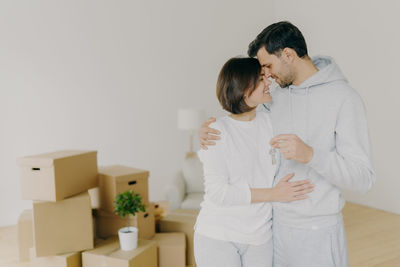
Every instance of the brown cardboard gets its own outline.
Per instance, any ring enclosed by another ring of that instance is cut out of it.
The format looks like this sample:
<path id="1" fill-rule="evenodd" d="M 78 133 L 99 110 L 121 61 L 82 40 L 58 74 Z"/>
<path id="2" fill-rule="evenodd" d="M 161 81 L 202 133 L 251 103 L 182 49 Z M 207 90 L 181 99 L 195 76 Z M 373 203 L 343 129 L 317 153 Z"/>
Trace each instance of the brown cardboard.
<path id="1" fill-rule="evenodd" d="M 154 203 L 155 210 L 154 212 L 155 216 L 155 220 L 156 222 L 160 220 L 162 217 L 166 216 L 169 212 L 169 205 L 168 201 L 159 201 Z"/>
<path id="2" fill-rule="evenodd" d="M 184 233 L 157 233 L 152 240 L 157 242 L 158 252 L 158 267 L 186 267 L 186 241 Z"/>
<path id="3" fill-rule="evenodd" d="M 35 252 L 37 257 L 50 256 L 58 254 L 80 251 L 93 248 L 93 230 L 92 213 L 89 194 L 86 192 L 58 202 L 33 201 L 33 217 L 34 239 Z"/>
<path id="4" fill-rule="evenodd" d="M 100 243 L 92 250 L 86 251 L 82 253 L 82 259 L 83 267 L 157 267 L 157 244 L 155 241 L 139 239 L 138 242 L 138 246 L 135 250 L 129 251 L 124 251 L 120 250 L 120 245 L 117 237 L 113 237 Z"/>
<path id="5" fill-rule="evenodd" d="M 29 250 L 33 245 L 33 221 L 32 223 L 33 217 L 32 210 L 24 210 L 20 215 L 18 221 L 18 244 L 19 260 L 20 262 L 29 261 Z"/>
<path id="6" fill-rule="evenodd" d="M 138 237 L 144 239 L 151 239 L 155 234 L 154 204 L 150 203 L 152 204 L 146 206 L 146 212 L 141 212 L 137 213 L 134 217 L 130 216 L 123 219 L 119 216 L 102 210 L 96 210 L 96 220 L 97 236 L 101 238 L 107 238 L 114 235 L 117 235 L 119 229 L 128 226 L 136 226 L 139 230 Z"/>
<path id="7" fill-rule="evenodd" d="M 33 267 L 82 267 L 81 252 L 76 252 L 56 255 L 54 256 L 40 257 L 36 257 L 35 252 L 35 248 L 30 248 L 30 266 Z"/>
<path id="8" fill-rule="evenodd" d="M 197 217 L 199 210 L 185 210 L 175 210 L 163 218 L 158 222 L 158 227 L 159 231 L 163 233 L 174 232 L 181 232 L 185 233 L 186 237 L 186 245 L 187 249 L 186 256 L 186 264 L 189 265 L 195 266 L 194 251 L 193 245 L 194 235 L 194 227 Z"/>
<path id="9" fill-rule="evenodd" d="M 116 195 L 124 192 L 128 190 L 132 190 L 139 194 L 142 198 L 143 203 L 147 206 L 149 202 L 148 193 L 148 182 L 149 172 L 145 170 L 138 169 L 119 165 L 113 165 L 111 166 L 99 167 L 99 179 L 100 201 L 100 208 L 111 213 L 113 212 L 114 208 L 113 204 L 115 199 Z"/>
<path id="10" fill-rule="evenodd" d="M 200 210 L 183 209 L 182 209 L 176 209 L 175 211 L 174 209 L 172 213 L 177 214 L 181 214 L 192 215 L 196 217 L 196 219 L 198 215 Z"/>
<path id="11" fill-rule="evenodd" d="M 21 195 L 23 199 L 49 201 L 59 201 L 85 191 L 98 185 L 97 160 L 97 151 L 75 151 L 62 151 L 19 158 L 17 161 L 19 166 L 20 172 Z"/>

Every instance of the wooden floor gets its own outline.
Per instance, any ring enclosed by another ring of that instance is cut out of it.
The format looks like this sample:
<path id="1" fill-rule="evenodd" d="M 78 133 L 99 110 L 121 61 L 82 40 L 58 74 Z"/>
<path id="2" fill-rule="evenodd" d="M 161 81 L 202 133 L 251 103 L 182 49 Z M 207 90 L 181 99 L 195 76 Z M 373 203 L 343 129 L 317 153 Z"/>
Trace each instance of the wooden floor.
<path id="1" fill-rule="evenodd" d="M 400 215 L 397 215 L 382 211 L 350 203 L 346 203 L 343 213 L 349 250 L 350 266 L 355 267 L 371 267 L 375 266 L 384 267 L 400 267 Z"/>
<path id="2" fill-rule="evenodd" d="M 350 263 L 351 267 L 370 267 L 374 266 L 385 267 L 400 267 L 400 216 L 385 212 L 350 203 L 347 203 L 343 211 L 349 251 Z M 29 266 L 29 263 L 18 263 L 17 254 L 17 235 L 15 226 L 6 227 L 0 228 L 0 267 L 24 267 Z"/>

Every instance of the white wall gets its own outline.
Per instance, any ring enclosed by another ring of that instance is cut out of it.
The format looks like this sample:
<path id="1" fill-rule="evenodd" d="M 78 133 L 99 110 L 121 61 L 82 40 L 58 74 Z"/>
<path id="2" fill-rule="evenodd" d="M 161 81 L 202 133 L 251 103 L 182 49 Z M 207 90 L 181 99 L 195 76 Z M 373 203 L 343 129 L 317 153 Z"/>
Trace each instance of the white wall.
<path id="1" fill-rule="evenodd" d="M 205 108 L 209 114 L 218 115 L 220 109 L 215 96 L 215 83 L 219 69 L 229 57 L 246 53 L 248 43 L 266 26 L 276 20 L 287 19 L 298 25 L 305 35 L 311 55 L 326 54 L 334 57 L 351 83 L 362 96 L 366 104 L 378 181 L 367 195 L 345 192 L 346 199 L 400 214 L 400 180 L 395 167 L 399 141 L 399 92 L 397 85 L 400 39 L 397 27 L 400 23 L 397 13 L 400 4 L 395 1 L 344 1 L 296 0 L 206 1 L 171 0 L 167 1 L 55 1 L 49 0 L 23 1 L 5 0 L 0 2 L 0 204 L 0 226 L 15 223 L 21 210 L 30 206 L 30 201 L 21 201 L 16 157 L 68 148 L 98 150 L 99 164 L 125 164 L 150 170 L 150 198 L 154 200 L 162 199 L 162 187 L 179 167 L 184 154 L 188 147 L 188 135 L 176 129 L 176 112 L 179 107 Z"/>
<path id="2" fill-rule="evenodd" d="M 215 96 L 215 85 L 218 72 L 224 62 L 230 57 L 246 53 L 248 44 L 262 28 L 274 21 L 270 1 L 259 0 L 243 1 L 193 1 L 183 0 L 133 1 L 77 0 L 59 1 L 47 0 L 25 1 L 5 0 L 0 2 L 0 148 L 0 226 L 16 223 L 19 214 L 23 208 L 30 207 L 31 201 L 20 201 L 18 170 L 16 164 L 16 157 L 62 149 L 97 149 L 99 165 L 114 164 L 123 164 L 150 170 L 150 199 L 155 200 L 162 199 L 162 188 L 180 165 L 188 145 L 188 135 L 177 130 L 177 109 L 181 107 L 206 108 L 209 114 L 218 115 L 220 108 Z"/>
<path id="3" fill-rule="evenodd" d="M 377 176 L 377 181 L 372 190 L 364 195 L 352 192 L 344 192 L 347 200 L 400 214 L 400 177 L 398 169 L 398 152 L 400 148 L 400 120 L 398 116 L 400 109 L 399 101 L 400 93 L 398 84 L 400 55 L 398 51 L 400 44 L 399 28 L 400 20 L 398 13 L 400 6 L 399 1 L 365 1 L 361 0 L 345 1 L 331 1 L 309 0 L 300 1 L 281 0 L 274 1 L 275 5 L 274 13 L 277 20 L 288 20 L 297 25 L 305 35 L 309 48 L 309 55 L 325 54 L 334 57 L 353 86 L 362 96 L 366 105 L 373 151 L 373 155 Z"/>

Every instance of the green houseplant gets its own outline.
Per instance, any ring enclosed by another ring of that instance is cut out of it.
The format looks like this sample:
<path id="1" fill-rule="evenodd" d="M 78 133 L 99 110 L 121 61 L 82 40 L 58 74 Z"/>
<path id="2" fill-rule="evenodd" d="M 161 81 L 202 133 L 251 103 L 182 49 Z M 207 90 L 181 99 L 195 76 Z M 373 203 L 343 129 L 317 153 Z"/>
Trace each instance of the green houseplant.
<path id="1" fill-rule="evenodd" d="M 146 210 L 141 197 L 139 194 L 131 190 L 129 190 L 119 194 L 115 197 L 114 204 L 114 213 L 118 215 L 123 219 L 129 216 L 135 216 L 139 212 L 145 212 Z M 127 221 L 127 226 L 119 229 L 118 233 L 121 247 L 121 250 L 132 250 L 137 247 L 138 229 L 133 226 L 129 226 L 129 220 L 125 220 Z"/>

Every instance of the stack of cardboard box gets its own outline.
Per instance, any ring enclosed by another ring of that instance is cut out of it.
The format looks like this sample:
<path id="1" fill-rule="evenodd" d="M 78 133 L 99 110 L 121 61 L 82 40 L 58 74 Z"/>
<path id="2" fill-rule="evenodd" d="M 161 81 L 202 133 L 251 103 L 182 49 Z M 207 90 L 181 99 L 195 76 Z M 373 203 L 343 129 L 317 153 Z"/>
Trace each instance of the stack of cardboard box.
<path id="1" fill-rule="evenodd" d="M 186 243 L 184 233 L 173 233 L 155 234 L 155 208 L 157 212 L 157 220 L 161 219 L 165 212 L 160 212 L 160 205 L 166 207 L 165 203 L 150 203 L 148 196 L 148 171 L 117 165 L 97 168 L 97 151 L 60 151 L 51 153 L 21 158 L 17 160 L 21 173 L 21 189 L 23 199 L 33 200 L 33 212 L 29 210 L 23 212 L 20 217 L 18 225 L 20 261 L 31 260 L 31 266 L 52 267 L 130 266 L 163 267 L 185 267 L 185 255 Z M 147 211 L 139 213 L 133 217 L 121 218 L 113 213 L 113 202 L 116 195 L 127 190 L 132 190 L 140 194 Z M 138 248 L 132 251 L 121 251 L 117 235 L 119 229 L 128 225 L 138 227 L 139 231 Z"/>
<path id="2" fill-rule="evenodd" d="M 26 210 L 21 216 L 19 222 L 19 236 L 20 260 L 31 260 L 33 265 L 44 266 L 54 266 L 54 257 L 63 257 L 66 252 L 80 255 L 80 251 L 94 248 L 93 227 L 91 205 L 88 189 L 98 186 L 97 151 L 59 151 L 51 153 L 19 158 L 18 163 L 20 170 L 21 194 L 23 199 L 33 200 L 33 214 Z M 29 253 L 30 246 L 33 247 Z M 78 266 L 78 264 L 68 266 Z"/>

